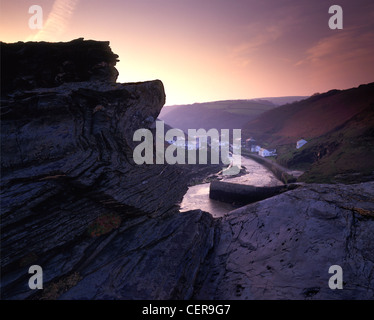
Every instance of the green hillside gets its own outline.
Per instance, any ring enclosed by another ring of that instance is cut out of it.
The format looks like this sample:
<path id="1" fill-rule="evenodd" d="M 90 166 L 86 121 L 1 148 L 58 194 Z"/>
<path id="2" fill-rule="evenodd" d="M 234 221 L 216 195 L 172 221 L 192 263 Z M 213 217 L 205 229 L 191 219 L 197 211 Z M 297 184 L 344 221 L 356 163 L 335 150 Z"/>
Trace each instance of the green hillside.
<path id="1" fill-rule="evenodd" d="M 306 171 L 298 180 L 308 182 L 354 182 L 374 179 L 374 83 L 343 91 L 334 90 L 324 94 L 317 95 L 303 101 L 283 106 L 263 114 L 256 119 L 246 124 L 244 128 L 244 137 L 253 136 L 264 145 L 277 148 L 277 162 L 292 169 L 300 169 Z M 295 142 L 301 138 L 305 138 L 309 142 L 297 151 Z"/>

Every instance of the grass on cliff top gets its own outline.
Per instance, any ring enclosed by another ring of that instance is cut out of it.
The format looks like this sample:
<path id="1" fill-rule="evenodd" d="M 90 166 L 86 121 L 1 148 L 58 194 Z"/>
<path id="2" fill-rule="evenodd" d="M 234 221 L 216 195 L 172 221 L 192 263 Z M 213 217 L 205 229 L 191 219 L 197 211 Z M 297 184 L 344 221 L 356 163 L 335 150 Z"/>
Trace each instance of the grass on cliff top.
<path id="1" fill-rule="evenodd" d="M 299 181 L 311 183 L 319 182 L 324 183 L 334 183 L 341 179 L 341 182 L 358 182 L 373 175 L 374 171 L 373 165 L 374 163 L 374 146 L 371 145 L 372 150 L 368 150 L 365 146 L 358 146 L 355 148 L 347 148 L 343 145 L 332 153 L 331 155 L 312 165 L 299 179 Z"/>
<path id="2" fill-rule="evenodd" d="M 362 130 L 356 127 L 354 130 L 349 129 L 343 131 L 339 130 L 328 135 L 312 139 L 306 145 L 299 149 L 293 144 L 282 145 L 277 148 L 278 155 L 276 161 L 280 164 L 291 169 L 305 171 L 303 175 L 299 177 L 298 181 L 309 183 L 329 183 L 344 182 L 349 183 L 363 181 L 367 181 L 374 173 L 374 137 L 368 133 L 368 129 L 363 128 Z"/>
<path id="3" fill-rule="evenodd" d="M 277 146 L 277 161 L 278 163 L 291 169 L 301 170 L 306 172 L 297 180 L 304 182 L 313 183 L 329 183 L 344 182 L 349 183 L 374 180 L 374 105 L 371 105 L 348 121 L 328 133 L 321 136 L 305 139 L 309 142 L 300 149 L 296 149 L 296 143 Z"/>

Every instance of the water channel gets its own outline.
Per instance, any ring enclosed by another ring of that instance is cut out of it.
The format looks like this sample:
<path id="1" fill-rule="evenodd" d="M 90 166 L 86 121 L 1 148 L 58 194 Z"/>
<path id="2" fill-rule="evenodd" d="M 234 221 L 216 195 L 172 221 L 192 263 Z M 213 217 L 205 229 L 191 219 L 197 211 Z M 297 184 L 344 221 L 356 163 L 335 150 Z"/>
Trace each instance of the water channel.
<path id="1" fill-rule="evenodd" d="M 209 212 L 214 217 L 222 217 L 227 213 L 237 208 L 234 205 L 210 199 L 209 194 L 210 183 L 206 183 L 204 184 L 196 185 L 189 188 L 180 205 L 180 211 L 183 212 L 198 209 Z M 283 183 L 276 178 L 272 172 L 260 164 L 251 159 L 246 158 L 242 156 L 241 159 L 241 165 L 246 168 L 247 174 L 237 177 L 225 176 L 222 181 L 241 184 L 245 184 L 255 186 L 272 186 L 283 185 Z"/>

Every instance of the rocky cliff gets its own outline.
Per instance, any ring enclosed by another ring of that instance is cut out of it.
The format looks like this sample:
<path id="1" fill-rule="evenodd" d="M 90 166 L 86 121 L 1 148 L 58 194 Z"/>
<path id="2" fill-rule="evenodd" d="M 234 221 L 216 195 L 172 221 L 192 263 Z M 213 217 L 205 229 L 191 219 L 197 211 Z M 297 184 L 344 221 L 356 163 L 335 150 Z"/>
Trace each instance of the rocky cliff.
<path id="1" fill-rule="evenodd" d="M 115 56 L 106 43 L 81 40 L 63 44 L 30 43 L 2 44 L 2 65 L 10 64 L 2 71 L 1 139 L 1 299 L 181 299 L 346 298 L 373 298 L 373 235 L 374 228 L 373 183 L 347 186 L 341 185 L 311 185 L 241 208 L 222 219 L 214 219 L 207 213 L 197 210 L 179 214 L 177 203 L 182 199 L 191 178 L 203 175 L 215 168 L 167 165 L 136 165 L 132 158 L 134 131 L 139 128 L 152 128 L 165 100 L 165 92 L 161 81 L 127 84 L 116 83 Z M 331 264 L 340 264 L 344 271 L 345 290 L 329 290 L 327 267 Z M 44 290 L 30 290 L 28 268 L 32 265 L 40 265 L 43 269 Z M 73 66 L 63 76 L 55 78 L 56 70 L 61 73 L 61 64 Z M 49 52 L 48 63 L 41 59 L 38 50 Z M 80 65 L 82 53 L 88 56 L 88 65 Z M 20 69 L 18 63 L 29 66 Z M 42 72 L 41 79 L 35 71 Z"/>
<path id="2" fill-rule="evenodd" d="M 116 71 L 114 67 L 117 56 L 112 53 L 107 42 L 84 41 L 80 39 L 67 43 L 28 43 L 2 44 L 2 66 L 8 66 L 2 70 L 1 132 L 1 239 L 2 297 L 7 298 L 26 298 L 35 294 L 27 286 L 28 268 L 31 264 L 38 264 L 43 267 L 46 283 L 57 280 L 74 272 L 87 265 L 109 241 L 106 236 L 90 237 L 87 229 L 99 219 L 121 221 L 121 230 L 145 223 L 141 229 L 143 234 L 148 229 L 150 239 L 142 238 L 141 243 L 145 250 L 167 236 L 166 231 L 152 237 L 154 226 L 163 224 L 158 220 L 177 212 L 177 204 L 186 192 L 191 170 L 187 172 L 186 167 L 162 165 L 136 165 L 132 159 L 132 152 L 134 147 L 133 134 L 138 128 L 151 128 L 165 102 L 165 92 L 161 81 L 127 84 L 115 84 Z M 57 82 L 56 72 L 62 73 Z M 182 219 L 175 227 L 184 225 Z M 118 255 L 127 256 L 125 250 Z M 69 71 L 62 69 L 69 64 Z"/>
<path id="3" fill-rule="evenodd" d="M 1 92 L 2 96 L 15 91 L 28 90 L 43 87 L 55 87 L 67 82 L 78 82 L 95 80 L 116 82 L 118 72 L 115 67 L 118 56 L 112 52 L 109 46 L 109 42 L 89 40 L 85 41 L 81 38 L 67 43 L 54 43 L 53 45 L 45 42 L 30 42 L 26 44 L 22 42 L 14 43 L 10 44 L 6 43 L 1 43 Z"/>
<path id="4" fill-rule="evenodd" d="M 217 227 L 214 249 L 206 263 L 206 272 L 202 272 L 196 286 L 195 298 L 200 299 L 324 299 L 374 299 L 374 182 L 351 185 L 326 185 L 316 184 L 306 185 L 266 200 L 243 207 L 231 212 L 222 219 Z M 343 289 L 329 289 L 329 279 L 334 275 L 329 273 L 330 266 L 339 265 L 343 271 Z"/>

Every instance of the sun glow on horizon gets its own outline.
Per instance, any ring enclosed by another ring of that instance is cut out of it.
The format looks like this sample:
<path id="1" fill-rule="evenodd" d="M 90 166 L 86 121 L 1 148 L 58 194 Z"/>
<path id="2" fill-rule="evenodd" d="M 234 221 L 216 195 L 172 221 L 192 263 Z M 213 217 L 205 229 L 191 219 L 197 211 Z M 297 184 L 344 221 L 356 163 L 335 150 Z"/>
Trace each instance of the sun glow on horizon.
<path id="1" fill-rule="evenodd" d="M 43 7 L 45 24 L 43 30 L 37 31 L 28 29 L 29 8 L 34 2 L 27 0 L 1 2 L 0 39 L 7 42 L 32 40 L 58 42 L 79 38 L 109 41 L 113 52 L 120 56 L 116 67 L 119 72 L 118 82 L 137 82 L 158 79 L 164 83 L 166 95 L 166 105 L 189 104 L 200 102 L 240 99 L 251 99 L 260 97 L 305 96 L 334 89 L 346 89 L 374 81 L 374 2 L 367 0 L 358 0 L 354 4 L 348 0 L 339 0 L 345 12 L 343 30 L 329 30 L 328 25 L 328 8 L 332 3 L 290 1 L 280 6 L 276 0 L 260 1 L 237 0 L 234 5 L 233 1 L 163 0 L 153 1 L 149 0 L 125 1 L 116 0 L 100 1 L 58 0 L 54 1 L 40 0 L 38 4 Z"/>

